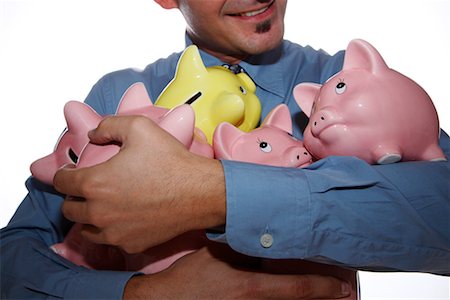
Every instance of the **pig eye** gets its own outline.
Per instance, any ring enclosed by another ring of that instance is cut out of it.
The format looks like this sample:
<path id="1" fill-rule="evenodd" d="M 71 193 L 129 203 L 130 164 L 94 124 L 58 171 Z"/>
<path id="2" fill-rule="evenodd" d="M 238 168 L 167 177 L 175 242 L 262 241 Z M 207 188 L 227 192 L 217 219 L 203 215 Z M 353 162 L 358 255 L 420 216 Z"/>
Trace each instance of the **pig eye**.
<path id="1" fill-rule="evenodd" d="M 245 95 L 247 94 L 247 93 L 246 89 L 244 87 L 240 86 L 240 88 L 239 86 L 240 90 L 244 96 Z"/>
<path id="2" fill-rule="evenodd" d="M 346 84 L 341 80 L 336 86 L 335 90 L 338 95 L 340 95 L 344 93 L 346 89 Z"/>
<path id="3" fill-rule="evenodd" d="M 267 153 L 271 152 L 272 149 L 270 144 L 266 142 L 261 140 L 262 141 L 258 141 L 260 149 L 264 152 Z"/>

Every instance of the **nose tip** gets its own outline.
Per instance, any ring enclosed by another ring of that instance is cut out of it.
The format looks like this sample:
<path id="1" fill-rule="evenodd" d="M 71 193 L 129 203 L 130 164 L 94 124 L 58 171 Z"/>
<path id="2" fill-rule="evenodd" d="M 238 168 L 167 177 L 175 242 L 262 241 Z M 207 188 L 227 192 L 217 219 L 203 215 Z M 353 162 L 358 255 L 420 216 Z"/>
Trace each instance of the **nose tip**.
<path id="1" fill-rule="evenodd" d="M 310 122 L 311 132 L 313 136 L 318 137 L 323 130 L 338 121 L 338 117 L 335 112 L 325 109 L 321 109 L 323 110 L 316 111 L 311 117 Z"/>
<path id="2" fill-rule="evenodd" d="M 299 167 L 311 162 L 311 156 L 307 150 L 303 147 L 295 146 L 297 147 L 293 147 L 288 151 L 287 155 L 288 159 L 287 163 L 289 167 Z"/>
<path id="3" fill-rule="evenodd" d="M 320 118 L 320 121 L 325 121 L 325 117 L 324 116 L 320 116 L 319 120 Z M 318 125 L 318 121 L 314 121 L 314 124 L 312 125 L 317 126 Z"/>

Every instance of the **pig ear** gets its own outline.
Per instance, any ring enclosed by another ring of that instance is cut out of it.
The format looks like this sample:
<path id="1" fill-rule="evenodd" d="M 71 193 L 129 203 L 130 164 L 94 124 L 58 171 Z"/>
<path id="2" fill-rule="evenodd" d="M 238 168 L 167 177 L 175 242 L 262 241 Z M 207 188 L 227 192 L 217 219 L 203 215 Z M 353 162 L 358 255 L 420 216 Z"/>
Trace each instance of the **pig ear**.
<path id="1" fill-rule="evenodd" d="M 377 73 L 384 70 L 389 69 L 379 52 L 369 43 L 365 41 L 360 39 L 356 39 L 351 41 L 348 46 L 346 52 L 344 60 L 344 64 L 343 69 L 366 69 L 374 73 Z"/>
<path id="2" fill-rule="evenodd" d="M 215 158 L 219 159 L 223 159 L 232 160 L 232 147 L 237 140 L 245 133 L 231 124 L 226 122 L 221 122 L 216 128 L 214 132 L 213 139 L 213 146 Z"/>
<path id="3" fill-rule="evenodd" d="M 168 112 L 163 116 L 158 124 L 159 126 L 174 136 L 178 140 L 182 143 L 187 147 L 190 147 L 194 135 L 195 119 L 194 111 L 190 105 L 185 104 L 176 107 Z"/>
<path id="4" fill-rule="evenodd" d="M 285 104 L 280 104 L 270 111 L 270 112 L 264 120 L 261 126 L 270 126 L 275 127 L 291 134 L 292 134 L 292 121 L 289 109 Z"/>
<path id="5" fill-rule="evenodd" d="M 144 84 L 141 82 L 137 82 L 132 85 L 126 90 L 121 99 L 117 110 L 115 114 L 125 114 L 132 113 L 144 107 L 153 106 L 153 105 Z"/>
<path id="6" fill-rule="evenodd" d="M 180 58 L 177 67 L 175 77 L 184 78 L 201 78 L 207 75 L 208 72 L 202 60 L 198 49 L 196 45 L 191 45 L 185 49 Z M 190 82 L 189 80 L 186 82 Z"/>
<path id="7" fill-rule="evenodd" d="M 88 131 L 97 127 L 102 118 L 99 114 L 98 114 L 88 105 L 84 103 L 76 101 L 69 101 L 64 107 L 64 114 L 67 124 L 68 130 L 75 133 L 84 132 L 87 134 Z"/>
<path id="8" fill-rule="evenodd" d="M 312 83 L 301 83 L 294 87 L 293 94 L 295 99 L 297 103 L 300 107 L 303 112 L 309 117 L 310 117 L 313 104 L 316 98 L 319 93 L 321 86 L 320 84 Z"/>

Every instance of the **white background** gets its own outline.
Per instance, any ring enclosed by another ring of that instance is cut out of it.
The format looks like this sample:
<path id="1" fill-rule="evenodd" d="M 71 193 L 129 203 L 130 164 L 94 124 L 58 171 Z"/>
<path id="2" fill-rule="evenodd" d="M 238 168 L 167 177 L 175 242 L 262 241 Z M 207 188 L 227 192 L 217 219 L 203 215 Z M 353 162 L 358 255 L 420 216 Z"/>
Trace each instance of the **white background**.
<path id="1" fill-rule="evenodd" d="M 83 100 L 94 83 L 103 75 L 111 71 L 128 67 L 143 68 L 156 59 L 182 49 L 184 45 L 184 21 L 177 10 L 165 11 L 151 0 L 0 0 L 0 97 L 1 101 L 0 130 L 1 137 L 0 174 L 0 227 L 5 226 L 26 192 L 23 182 L 29 175 L 28 165 L 34 160 L 50 152 L 65 125 L 62 112 L 63 105 L 69 100 Z M 389 66 L 407 75 L 421 84 L 433 99 L 440 116 L 442 128 L 450 132 L 449 78 L 448 74 L 450 49 L 449 0 L 380 0 L 376 1 L 360 0 L 289 0 L 286 18 L 286 38 L 298 43 L 324 49 L 332 54 L 345 47 L 352 38 L 362 38 L 372 43 L 381 52 Z M 420 274 L 395 274 L 361 272 L 362 299 L 449 299 L 449 280 L 445 277 Z"/>

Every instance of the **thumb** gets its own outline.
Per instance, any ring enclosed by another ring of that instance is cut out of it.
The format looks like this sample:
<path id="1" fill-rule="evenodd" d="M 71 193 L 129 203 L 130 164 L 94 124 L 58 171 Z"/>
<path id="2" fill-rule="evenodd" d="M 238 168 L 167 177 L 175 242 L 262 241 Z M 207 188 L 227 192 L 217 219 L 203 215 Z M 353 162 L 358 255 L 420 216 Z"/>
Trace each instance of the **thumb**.
<path id="1" fill-rule="evenodd" d="M 102 145 L 112 143 L 116 143 L 123 144 L 127 142 L 135 131 L 134 132 L 133 128 L 142 128 L 142 122 L 149 122 L 149 119 L 141 116 L 108 116 L 103 119 L 96 128 L 88 132 L 88 136 L 91 143 L 96 144 Z"/>

